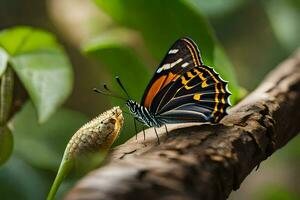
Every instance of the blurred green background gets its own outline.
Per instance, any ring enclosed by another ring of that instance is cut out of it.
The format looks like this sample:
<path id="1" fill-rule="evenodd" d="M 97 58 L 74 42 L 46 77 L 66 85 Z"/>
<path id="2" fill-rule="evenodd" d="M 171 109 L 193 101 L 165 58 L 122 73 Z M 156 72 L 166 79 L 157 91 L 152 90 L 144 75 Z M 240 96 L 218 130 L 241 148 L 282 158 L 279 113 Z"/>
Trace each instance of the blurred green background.
<path id="1" fill-rule="evenodd" d="M 162 0 L 147 1 L 143 0 L 43 0 L 0 0 L 0 76 L 4 71 L 3 58 L 9 58 L 7 67 L 11 67 L 15 72 L 12 107 L 10 114 L 1 127 L 0 140 L 0 174 L 0 200 L 19 199 L 45 199 L 56 172 L 66 144 L 74 132 L 90 119 L 117 104 L 122 105 L 122 102 L 96 94 L 92 91 L 92 87 L 101 87 L 101 84 L 106 83 L 121 93 L 114 80 L 114 75 L 119 75 L 133 99 L 139 101 L 148 81 L 170 45 L 179 37 L 190 36 L 199 46 L 205 64 L 212 66 L 221 74 L 223 78 L 230 81 L 230 88 L 233 93 L 231 100 L 236 103 L 247 91 L 253 90 L 270 70 L 294 52 L 300 46 L 300 0 L 226 0 L 176 0 L 172 1 Z M 260 169 L 249 175 L 238 191 L 232 193 L 228 199 L 300 199 L 300 139 L 298 135 L 288 145 L 261 164 Z M 61 199 L 64 193 L 82 176 L 86 173 L 88 167 L 78 166 L 63 184 L 56 199 Z M 116 145 L 120 144 L 133 135 L 132 120 L 129 116 L 125 116 L 125 127 Z M 9 161 L 3 161 L 9 156 Z"/>

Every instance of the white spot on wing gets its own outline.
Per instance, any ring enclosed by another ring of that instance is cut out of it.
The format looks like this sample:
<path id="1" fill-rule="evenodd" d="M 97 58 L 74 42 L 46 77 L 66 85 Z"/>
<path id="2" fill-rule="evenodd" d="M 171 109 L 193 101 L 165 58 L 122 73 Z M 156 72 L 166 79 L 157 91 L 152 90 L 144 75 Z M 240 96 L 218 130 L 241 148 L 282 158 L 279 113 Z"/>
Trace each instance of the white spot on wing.
<path id="1" fill-rule="evenodd" d="M 161 66 L 156 72 L 156 73 L 160 73 L 163 69 Z"/>
<path id="2" fill-rule="evenodd" d="M 190 63 L 186 62 L 180 66 L 184 67 L 183 68 L 187 67 L 189 64 Z"/>
<path id="3" fill-rule="evenodd" d="M 184 59 L 180 58 L 179 59 L 172 63 L 169 63 L 165 64 L 156 71 L 156 73 L 159 73 L 164 70 L 167 70 L 173 67 L 179 63 Z"/>
<path id="4" fill-rule="evenodd" d="M 172 49 L 167 53 L 170 54 L 175 54 L 180 50 L 176 49 Z"/>

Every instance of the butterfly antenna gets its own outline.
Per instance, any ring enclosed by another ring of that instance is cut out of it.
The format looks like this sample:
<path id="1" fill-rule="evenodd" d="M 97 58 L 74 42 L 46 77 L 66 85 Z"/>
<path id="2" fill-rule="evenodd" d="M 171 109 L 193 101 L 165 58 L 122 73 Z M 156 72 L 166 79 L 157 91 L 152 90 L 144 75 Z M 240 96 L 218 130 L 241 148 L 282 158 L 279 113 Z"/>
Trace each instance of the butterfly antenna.
<path id="1" fill-rule="evenodd" d="M 109 96 L 121 99 L 125 101 L 128 99 L 125 99 L 125 98 L 118 95 L 112 93 L 108 93 L 103 91 L 96 88 L 93 88 L 93 92 L 94 91 L 103 95 Z"/>
<path id="2" fill-rule="evenodd" d="M 131 99 L 127 91 L 121 82 L 120 78 L 119 77 L 119 76 L 114 77 L 116 78 L 117 82 L 126 95 L 128 99 Z"/>
<path id="3" fill-rule="evenodd" d="M 108 94 L 114 94 L 112 95 L 117 96 L 122 97 L 119 95 L 117 95 L 117 93 L 110 89 L 108 87 L 106 84 L 103 84 L 103 88 L 108 92 L 110 93 Z M 125 100 L 127 98 L 121 97 Z M 126 95 L 127 97 L 127 94 Z"/>
<path id="4" fill-rule="evenodd" d="M 103 83 L 103 88 L 107 91 L 111 93 L 112 93 L 112 92 L 105 83 L 104 85 Z"/>

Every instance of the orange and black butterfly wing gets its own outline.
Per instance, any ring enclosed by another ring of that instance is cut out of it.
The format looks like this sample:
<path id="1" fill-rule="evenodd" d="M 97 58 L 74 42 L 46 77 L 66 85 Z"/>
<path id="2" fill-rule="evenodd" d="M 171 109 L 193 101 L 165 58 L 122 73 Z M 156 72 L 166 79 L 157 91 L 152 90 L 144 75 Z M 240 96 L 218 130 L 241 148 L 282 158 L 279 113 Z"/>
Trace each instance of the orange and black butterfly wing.
<path id="1" fill-rule="evenodd" d="M 193 68 L 186 72 L 179 78 L 176 81 L 165 87 L 164 91 L 159 92 L 154 101 L 159 101 L 156 108 L 155 113 L 158 118 L 166 123 L 191 122 L 203 122 L 207 121 L 215 123 L 219 121 L 227 114 L 226 110 L 230 105 L 229 97 L 231 94 L 227 87 L 227 82 L 222 79 L 213 69 L 207 66 L 201 65 Z"/>
<path id="2" fill-rule="evenodd" d="M 195 66 L 202 65 L 202 63 L 199 52 L 197 47 L 191 39 L 187 38 L 181 38 L 174 43 L 168 51 L 164 58 L 156 70 L 154 75 L 147 87 L 145 91 L 142 99 L 141 104 L 149 110 L 152 111 L 156 109 L 157 104 L 160 99 L 156 97 L 159 92 L 166 88 L 166 86 L 178 79 L 184 73 Z M 156 98 L 156 102 L 152 101 Z"/>
<path id="3" fill-rule="evenodd" d="M 203 65 L 201 60 L 200 53 L 195 43 L 190 39 L 186 38 L 182 38 L 175 43 L 171 48 L 162 63 L 158 68 L 145 93 L 142 104 L 150 110 L 158 119 L 167 123 L 190 122 L 197 122 L 204 121 L 217 122 L 227 114 L 226 111 L 230 104 L 229 99 L 230 93 L 227 88 L 227 82 L 223 80 L 213 68 Z"/>

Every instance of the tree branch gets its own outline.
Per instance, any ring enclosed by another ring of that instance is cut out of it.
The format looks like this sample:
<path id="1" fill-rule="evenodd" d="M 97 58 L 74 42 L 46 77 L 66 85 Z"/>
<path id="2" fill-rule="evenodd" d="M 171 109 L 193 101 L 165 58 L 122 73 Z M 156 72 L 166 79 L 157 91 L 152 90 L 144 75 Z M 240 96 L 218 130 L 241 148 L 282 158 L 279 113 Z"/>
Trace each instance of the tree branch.
<path id="1" fill-rule="evenodd" d="M 201 124 L 168 126 L 169 132 L 167 137 L 163 128 L 159 129 L 159 133 L 162 143 L 158 146 L 153 129 L 147 129 L 146 134 L 146 140 L 143 142 L 143 133 L 139 133 L 137 142 L 134 137 L 124 144 L 115 149 L 110 158 L 103 167 L 92 172 L 80 181 L 66 196 L 66 200 L 93 199 L 117 200 L 141 199 L 145 200 L 162 199 L 226 199 L 232 190 L 236 190 L 249 173 L 276 150 L 284 145 L 300 131 L 300 50 L 269 74 L 260 86 L 241 102 L 230 110 L 230 114 L 223 119 L 220 124 Z"/>

